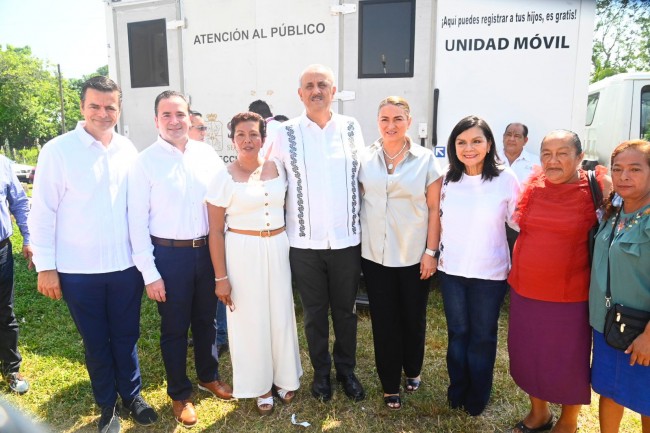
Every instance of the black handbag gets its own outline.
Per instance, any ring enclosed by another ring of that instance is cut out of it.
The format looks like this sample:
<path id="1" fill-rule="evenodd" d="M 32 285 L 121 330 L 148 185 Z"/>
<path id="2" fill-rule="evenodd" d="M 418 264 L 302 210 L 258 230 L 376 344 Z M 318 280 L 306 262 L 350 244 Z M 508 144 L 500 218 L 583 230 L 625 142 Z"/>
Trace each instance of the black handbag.
<path id="1" fill-rule="evenodd" d="M 606 301 L 607 312 L 605 318 L 604 336 L 607 343 L 612 347 L 621 351 L 625 351 L 630 345 L 644 330 L 650 320 L 650 312 L 648 312 L 628 307 L 621 304 L 611 304 L 610 272 L 609 259 L 609 251 L 608 253 Z M 610 235 L 609 244 L 610 249 L 614 237 L 616 225 L 619 219 L 621 210 L 619 209 Z"/>
<path id="2" fill-rule="evenodd" d="M 589 170 L 587 174 L 592 198 L 596 212 L 599 217 L 602 212 L 603 200 L 603 194 L 601 189 L 597 182 L 595 171 Z M 593 255 L 595 244 L 595 237 L 598 231 L 600 218 L 598 218 L 596 224 L 588 231 L 588 240 L 589 262 L 591 263 L 593 259 Z"/>

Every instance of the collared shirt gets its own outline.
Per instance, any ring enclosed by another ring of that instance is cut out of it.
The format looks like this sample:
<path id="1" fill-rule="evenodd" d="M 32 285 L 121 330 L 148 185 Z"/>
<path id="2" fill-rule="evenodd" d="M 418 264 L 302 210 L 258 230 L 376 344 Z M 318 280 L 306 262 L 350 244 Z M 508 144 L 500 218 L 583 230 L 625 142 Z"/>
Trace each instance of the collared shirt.
<path id="1" fill-rule="evenodd" d="M 208 235 L 207 207 L 204 201 L 208 184 L 217 171 L 225 169 L 224 164 L 212 147 L 206 143 L 189 140 L 184 152 L 159 137 L 155 143 L 140 153 L 129 174 L 128 216 L 131 242 L 133 247 L 133 260 L 142 273 L 146 285 L 162 278 L 154 263 L 153 248 L 150 235 L 167 239 L 186 240 L 199 238 Z"/>
<path id="2" fill-rule="evenodd" d="M 441 170 L 432 151 L 411 142 L 411 146 L 392 174 L 387 173 L 381 139 L 362 152 L 359 180 L 363 188 L 363 195 L 361 211 L 362 239 L 362 257 L 385 266 L 394 267 L 410 266 L 419 263 L 426 246 L 429 214 L 426 197 L 427 188 L 441 176 Z"/>
<path id="3" fill-rule="evenodd" d="M 105 273 L 127 269 L 133 265 L 129 240 L 126 211 L 127 177 L 128 169 L 137 156 L 137 151 L 131 141 L 115 132 L 108 146 L 104 146 L 84 130 L 85 122 L 79 122 L 75 130 L 53 139 L 44 146 L 39 156 L 38 173 L 35 179 L 29 223 L 34 261 L 37 271 L 56 269 L 60 272 L 88 274 Z"/>
<path id="4" fill-rule="evenodd" d="M 30 245 L 30 236 L 27 224 L 27 219 L 29 211 L 29 202 L 23 188 L 12 169 L 11 161 L 0 154 L 0 240 L 5 240 L 13 234 L 11 214 L 13 214 L 23 237 L 23 245 Z"/>
<path id="5" fill-rule="evenodd" d="M 540 166 L 540 161 L 539 157 L 523 149 L 521 153 L 513 163 L 511 164 L 504 152 L 503 148 L 498 149 L 499 157 L 503 162 L 505 166 L 510 167 L 515 173 L 521 185 L 523 186 L 530 176 L 533 170 L 534 166 Z"/>
<path id="6" fill-rule="evenodd" d="M 361 231 L 359 219 L 360 197 L 358 180 L 359 162 L 359 152 L 365 147 L 360 126 L 354 118 L 333 113 L 331 118 L 322 129 L 303 112 L 301 116 L 285 122 L 276 137 L 270 157 L 279 159 L 287 170 L 288 188 L 286 210 L 286 223 L 289 240 L 292 247 L 308 249 L 341 249 L 360 244 Z"/>

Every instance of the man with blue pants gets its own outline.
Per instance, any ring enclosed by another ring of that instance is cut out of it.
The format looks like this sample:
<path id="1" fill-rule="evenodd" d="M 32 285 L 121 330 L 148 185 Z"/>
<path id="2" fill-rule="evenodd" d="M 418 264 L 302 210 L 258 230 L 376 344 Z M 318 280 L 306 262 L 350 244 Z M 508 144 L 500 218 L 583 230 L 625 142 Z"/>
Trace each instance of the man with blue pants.
<path id="1" fill-rule="evenodd" d="M 133 264 L 127 216 L 127 173 L 138 153 L 130 140 L 114 132 L 121 109 L 121 91 L 118 85 L 106 77 L 98 76 L 85 81 L 81 94 L 81 112 L 85 120 L 79 123 L 75 129 L 46 143 L 39 156 L 38 173 L 35 179 L 29 225 L 34 253 L 33 259 L 38 273 L 38 291 L 54 300 L 64 299 L 84 343 L 86 364 L 95 400 L 101 411 L 98 428 L 101 433 L 120 433 L 117 399 L 119 393 L 125 409 L 137 424 L 152 425 L 158 416 L 139 394 L 142 386 L 137 350 L 141 302 L 144 284 L 141 274 Z"/>
<path id="2" fill-rule="evenodd" d="M 29 384 L 19 371 L 22 358 L 18 350 L 18 324 L 13 310 L 14 298 L 14 261 L 10 239 L 13 231 L 11 218 L 13 214 L 23 237 L 23 255 L 28 261 L 28 268 L 32 267 L 32 252 L 27 221 L 29 206 L 28 199 L 11 166 L 11 161 L 0 155 L 0 363 L 3 375 L 11 390 L 19 394 L 25 394 L 29 388 Z"/>
<path id="3" fill-rule="evenodd" d="M 215 150 L 207 144 L 189 138 L 190 118 L 189 104 L 181 93 L 167 90 L 159 94 L 154 103 L 155 122 L 159 133 L 158 139 L 140 154 L 129 173 L 129 225 L 135 263 L 143 274 L 148 298 L 157 302 L 161 323 L 160 345 L 167 378 L 167 392 L 171 399 L 174 417 L 182 426 L 191 427 L 197 423 L 197 417 L 191 397 L 193 388 L 186 371 L 188 330 L 191 326 L 194 342 L 194 358 L 198 382 L 198 388 L 224 400 L 232 399 L 232 387 L 219 380 L 214 320 L 217 304 L 213 269 L 207 241 L 208 225 L 205 197 L 208 184 L 214 175 L 225 167 Z"/>

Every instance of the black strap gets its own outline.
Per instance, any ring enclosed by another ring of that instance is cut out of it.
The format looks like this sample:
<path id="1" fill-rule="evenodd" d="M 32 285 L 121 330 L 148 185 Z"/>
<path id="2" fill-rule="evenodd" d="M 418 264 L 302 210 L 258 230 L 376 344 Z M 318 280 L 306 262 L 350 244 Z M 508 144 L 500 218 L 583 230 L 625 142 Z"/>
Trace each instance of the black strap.
<path id="1" fill-rule="evenodd" d="M 603 194 L 601 189 L 597 181 L 596 175 L 594 170 L 589 170 L 587 174 L 588 174 L 588 179 L 592 198 L 596 211 L 602 207 L 603 201 Z"/>
<path id="2" fill-rule="evenodd" d="M 609 240 L 607 260 L 607 274 L 606 297 L 606 302 L 605 304 L 608 310 L 611 306 L 611 299 L 610 276 L 610 262 L 609 258 L 611 247 L 614 237 L 617 223 L 618 223 L 620 215 L 622 208 L 622 204 L 618 211 L 612 227 Z"/>

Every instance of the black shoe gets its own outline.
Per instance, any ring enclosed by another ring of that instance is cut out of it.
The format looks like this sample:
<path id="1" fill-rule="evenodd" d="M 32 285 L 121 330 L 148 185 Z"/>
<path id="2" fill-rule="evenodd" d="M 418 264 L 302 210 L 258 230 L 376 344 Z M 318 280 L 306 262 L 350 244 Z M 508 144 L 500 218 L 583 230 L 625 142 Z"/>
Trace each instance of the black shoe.
<path id="1" fill-rule="evenodd" d="M 144 400 L 139 393 L 134 399 L 129 402 L 123 401 L 124 406 L 124 410 L 138 425 L 147 426 L 153 424 L 158 420 L 158 415 L 150 405 Z"/>
<path id="2" fill-rule="evenodd" d="M 314 376 L 314 378 L 311 387 L 311 392 L 314 397 L 323 401 L 323 402 L 327 402 L 331 400 L 332 396 L 332 391 L 330 378 L 329 374 L 324 376 Z"/>
<path id="3" fill-rule="evenodd" d="M 225 353 L 229 351 L 229 346 L 227 342 L 222 344 L 217 345 L 218 356 L 219 358 Z"/>
<path id="4" fill-rule="evenodd" d="M 101 408 L 101 416 L 98 425 L 98 431 L 101 433 L 119 433 L 121 430 L 119 418 L 118 413 L 118 409 L 116 405 L 112 406 L 106 406 Z"/>
<path id="5" fill-rule="evenodd" d="M 342 385 L 345 393 L 348 397 L 354 401 L 360 401 L 365 399 L 365 392 L 361 384 L 353 372 L 344 375 L 340 374 L 337 374 L 336 378 Z"/>

